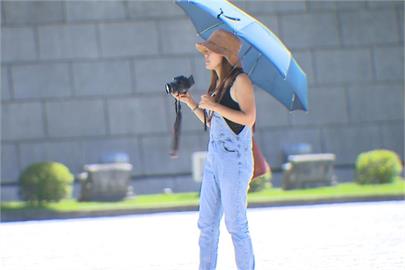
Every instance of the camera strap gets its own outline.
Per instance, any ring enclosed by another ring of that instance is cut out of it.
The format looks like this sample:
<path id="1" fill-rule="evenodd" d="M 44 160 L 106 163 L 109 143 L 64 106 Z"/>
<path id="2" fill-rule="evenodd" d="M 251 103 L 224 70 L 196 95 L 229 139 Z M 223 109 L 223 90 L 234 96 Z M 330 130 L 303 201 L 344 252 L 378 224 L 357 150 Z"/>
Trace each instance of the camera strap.
<path id="1" fill-rule="evenodd" d="M 176 158 L 178 157 L 177 153 L 178 149 L 180 136 L 181 122 L 182 118 L 181 109 L 181 102 L 176 99 L 175 100 L 175 107 L 176 117 L 173 129 L 173 133 L 172 148 L 170 155 L 172 158 Z"/>

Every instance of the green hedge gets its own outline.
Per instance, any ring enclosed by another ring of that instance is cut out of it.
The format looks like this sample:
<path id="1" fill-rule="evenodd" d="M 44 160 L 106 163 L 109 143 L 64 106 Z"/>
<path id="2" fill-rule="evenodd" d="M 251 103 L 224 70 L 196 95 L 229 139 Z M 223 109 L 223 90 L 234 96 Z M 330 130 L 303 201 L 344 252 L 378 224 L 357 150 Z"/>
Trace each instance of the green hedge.
<path id="1" fill-rule="evenodd" d="M 48 202 L 57 202 L 65 198 L 71 198 L 72 184 L 74 177 L 66 166 L 60 163 L 54 162 L 42 162 L 40 163 L 36 163 L 31 165 L 23 171 L 19 179 L 20 185 L 20 194 L 23 200 L 35 204 L 40 204 Z"/>
<path id="2" fill-rule="evenodd" d="M 248 192 L 250 193 L 253 192 L 257 192 L 262 190 L 266 188 L 270 188 L 271 186 L 272 173 L 270 168 L 271 167 L 267 166 L 266 173 L 251 180 L 249 184 Z"/>
<path id="3" fill-rule="evenodd" d="M 391 183 L 402 172 L 403 166 L 399 157 L 395 152 L 389 150 L 381 149 L 377 149 L 375 150 L 361 153 L 357 158 L 355 166 L 356 168 L 356 182 L 360 184 L 378 184 Z"/>

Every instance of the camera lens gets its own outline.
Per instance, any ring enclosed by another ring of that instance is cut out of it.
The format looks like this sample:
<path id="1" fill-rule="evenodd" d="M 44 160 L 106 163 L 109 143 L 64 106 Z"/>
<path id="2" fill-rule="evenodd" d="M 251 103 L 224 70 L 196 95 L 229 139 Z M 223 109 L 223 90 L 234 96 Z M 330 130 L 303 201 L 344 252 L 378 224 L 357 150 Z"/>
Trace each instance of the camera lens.
<path id="1" fill-rule="evenodd" d="M 171 88 L 170 84 L 166 84 L 165 87 L 166 92 L 167 94 L 171 93 Z"/>

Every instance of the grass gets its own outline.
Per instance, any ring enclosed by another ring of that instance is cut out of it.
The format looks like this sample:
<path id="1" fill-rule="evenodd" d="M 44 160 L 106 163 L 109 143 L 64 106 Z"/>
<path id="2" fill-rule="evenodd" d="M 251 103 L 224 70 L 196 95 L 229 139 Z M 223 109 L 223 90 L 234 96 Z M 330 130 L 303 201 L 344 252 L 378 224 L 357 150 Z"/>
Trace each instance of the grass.
<path id="1" fill-rule="evenodd" d="M 1 210 L 6 212 L 11 211 L 11 212 L 39 210 L 46 210 L 54 212 L 77 212 L 115 210 L 125 210 L 160 209 L 178 207 L 197 207 L 199 202 L 198 192 L 190 193 L 161 194 L 145 195 L 141 195 L 125 200 L 117 202 L 79 202 L 73 199 L 61 201 L 57 203 L 50 203 L 43 206 L 39 206 L 35 207 L 19 201 L 1 203 Z M 257 203 L 271 203 L 287 201 L 310 201 L 345 198 L 354 198 L 386 196 L 403 196 L 405 199 L 405 183 L 404 179 L 398 177 L 394 182 L 389 184 L 369 185 L 359 185 L 355 183 L 349 183 L 339 184 L 335 186 L 296 190 L 285 191 L 280 188 L 267 188 L 259 192 L 249 193 L 248 198 L 248 202 L 252 204 Z"/>

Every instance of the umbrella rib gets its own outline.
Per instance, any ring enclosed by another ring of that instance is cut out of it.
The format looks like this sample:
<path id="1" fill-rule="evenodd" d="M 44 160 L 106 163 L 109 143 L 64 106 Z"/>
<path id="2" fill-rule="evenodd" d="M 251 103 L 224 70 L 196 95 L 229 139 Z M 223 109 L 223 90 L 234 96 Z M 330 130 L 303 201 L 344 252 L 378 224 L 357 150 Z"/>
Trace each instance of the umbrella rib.
<path id="1" fill-rule="evenodd" d="M 200 32 L 198 32 L 198 35 L 201 36 L 201 34 L 205 33 L 205 32 L 214 28 L 223 24 L 225 23 L 223 22 L 219 22 L 221 23 L 218 23 L 209 27 L 205 29 Z"/>
<path id="2" fill-rule="evenodd" d="M 259 54 L 259 55 L 256 59 L 254 64 L 250 70 L 249 69 L 248 75 L 250 76 L 252 72 L 253 72 L 257 65 L 260 58 L 261 58 L 262 54 Z"/>
<path id="3" fill-rule="evenodd" d="M 249 43 L 250 46 L 245 52 L 241 58 L 242 60 L 252 48 L 253 46 L 250 44 Z"/>
<path id="4" fill-rule="evenodd" d="M 290 110 L 293 110 L 293 107 L 295 99 L 295 93 L 293 93 L 292 100 L 290 104 Z"/>

